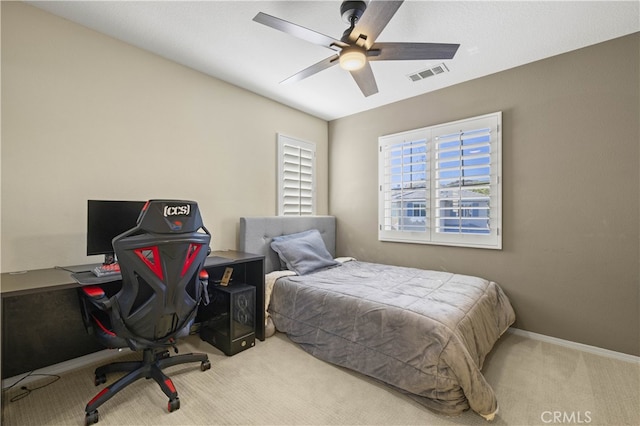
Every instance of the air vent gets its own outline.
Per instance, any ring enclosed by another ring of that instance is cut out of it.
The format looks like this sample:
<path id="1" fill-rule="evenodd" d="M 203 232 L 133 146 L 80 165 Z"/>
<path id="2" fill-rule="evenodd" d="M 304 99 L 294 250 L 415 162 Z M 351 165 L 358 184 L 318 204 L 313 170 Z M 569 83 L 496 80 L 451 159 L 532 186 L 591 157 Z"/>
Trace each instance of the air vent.
<path id="1" fill-rule="evenodd" d="M 421 71 L 408 75 L 408 78 L 412 81 L 416 82 L 442 73 L 449 72 L 449 70 L 446 65 L 443 63 Z"/>

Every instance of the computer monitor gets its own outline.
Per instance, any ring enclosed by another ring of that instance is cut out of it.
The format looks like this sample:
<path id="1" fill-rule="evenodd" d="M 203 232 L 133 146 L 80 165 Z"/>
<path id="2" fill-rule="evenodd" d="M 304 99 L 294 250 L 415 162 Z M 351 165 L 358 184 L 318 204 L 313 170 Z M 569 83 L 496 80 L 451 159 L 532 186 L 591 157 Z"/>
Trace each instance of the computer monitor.
<path id="1" fill-rule="evenodd" d="M 130 229 L 136 226 L 139 215 L 146 202 L 140 201 L 88 200 L 87 209 L 87 255 L 104 255 L 104 263 L 109 264 L 115 261 L 112 243 L 113 238 Z"/>

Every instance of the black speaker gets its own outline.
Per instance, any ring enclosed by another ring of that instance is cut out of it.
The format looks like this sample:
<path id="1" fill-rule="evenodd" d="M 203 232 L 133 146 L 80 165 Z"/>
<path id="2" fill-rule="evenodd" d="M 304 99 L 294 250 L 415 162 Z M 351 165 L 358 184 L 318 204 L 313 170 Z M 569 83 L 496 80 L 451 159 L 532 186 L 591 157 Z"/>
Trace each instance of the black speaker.
<path id="1" fill-rule="evenodd" d="M 240 283 L 234 283 L 227 286 L 216 285 L 211 287 L 210 300 L 209 305 L 202 307 L 210 317 L 202 325 L 200 332 L 200 337 L 230 356 L 249 348 L 255 345 L 255 327 L 256 287 Z"/>

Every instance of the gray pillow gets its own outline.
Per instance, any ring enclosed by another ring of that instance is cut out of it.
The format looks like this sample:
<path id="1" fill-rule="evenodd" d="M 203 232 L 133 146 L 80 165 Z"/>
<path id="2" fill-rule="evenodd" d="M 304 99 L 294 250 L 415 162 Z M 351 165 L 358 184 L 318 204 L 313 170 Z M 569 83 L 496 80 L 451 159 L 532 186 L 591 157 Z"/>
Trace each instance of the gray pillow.
<path id="1" fill-rule="evenodd" d="M 327 249 L 318 230 L 314 229 L 308 231 L 272 238 L 271 247 L 279 256 L 280 260 L 286 264 L 287 269 L 295 272 L 299 275 L 305 275 L 321 269 L 341 264 L 333 259 Z"/>

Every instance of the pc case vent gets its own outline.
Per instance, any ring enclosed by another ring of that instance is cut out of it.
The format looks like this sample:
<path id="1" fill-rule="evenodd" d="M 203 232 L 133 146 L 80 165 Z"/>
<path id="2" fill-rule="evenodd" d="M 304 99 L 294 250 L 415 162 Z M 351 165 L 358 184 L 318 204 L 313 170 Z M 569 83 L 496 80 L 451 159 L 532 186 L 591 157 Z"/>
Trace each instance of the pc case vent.
<path id="1" fill-rule="evenodd" d="M 412 81 L 416 82 L 442 73 L 449 72 L 449 70 L 446 65 L 443 63 L 421 71 L 408 75 L 408 78 Z"/>

